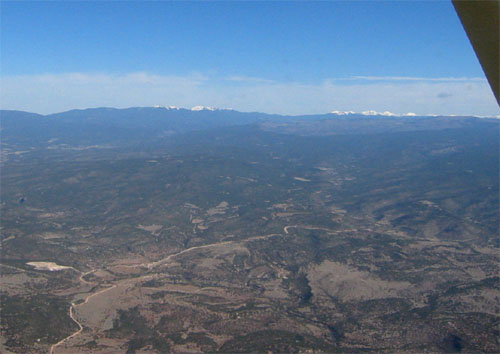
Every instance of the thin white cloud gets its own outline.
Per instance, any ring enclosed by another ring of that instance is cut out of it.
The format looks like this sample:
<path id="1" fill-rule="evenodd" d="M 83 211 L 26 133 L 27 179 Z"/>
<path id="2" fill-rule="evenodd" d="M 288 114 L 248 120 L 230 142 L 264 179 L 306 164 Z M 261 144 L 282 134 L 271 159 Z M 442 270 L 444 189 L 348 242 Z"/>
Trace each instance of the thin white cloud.
<path id="1" fill-rule="evenodd" d="M 207 76 L 197 73 L 185 76 L 171 76 L 146 73 L 110 74 L 67 73 L 63 74 L 8 76 L 2 78 L 0 99 L 1 109 L 15 109 L 41 113 L 51 113 L 77 108 L 99 107 L 104 106 L 121 108 L 135 106 L 175 105 L 181 107 L 206 106 L 223 108 L 230 107 L 236 110 L 298 115 L 325 113 L 336 110 L 343 111 L 414 112 L 418 114 L 498 116 L 500 111 L 487 82 L 483 79 L 425 80 L 364 80 L 341 82 L 327 80 L 319 83 L 277 82 L 270 80 L 237 76 L 231 78 Z"/>
<path id="2" fill-rule="evenodd" d="M 18 109 L 41 113 L 51 113 L 70 109 L 106 106 L 121 108 L 133 106 L 151 106 L 160 103 L 180 102 L 176 105 L 190 105 L 192 95 L 198 93 L 198 89 L 208 78 L 200 74 L 194 74 L 187 76 L 164 76 L 138 72 L 120 75 L 95 73 L 97 74 L 77 73 L 12 76 L 3 77 L 1 81 L 1 108 L 6 109 Z"/>
<path id="3" fill-rule="evenodd" d="M 225 79 L 225 80 L 230 81 L 246 83 L 274 83 L 275 81 L 267 79 L 257 77 L 241 76 L 230 76 L 226 78 Z"/>
<path id="4" fill-rule="evenodd" d="M 486 82 L 486 78 L 476 77 L 441 77 L 435 78 L 421 77 L 399 76 L 353 76 L 346 78 L 336 78 L 330 80 L 337 81 L 393 81 L 408 81 L 431 82 L 475 82 L 477 81 L 482 82 Z"/>

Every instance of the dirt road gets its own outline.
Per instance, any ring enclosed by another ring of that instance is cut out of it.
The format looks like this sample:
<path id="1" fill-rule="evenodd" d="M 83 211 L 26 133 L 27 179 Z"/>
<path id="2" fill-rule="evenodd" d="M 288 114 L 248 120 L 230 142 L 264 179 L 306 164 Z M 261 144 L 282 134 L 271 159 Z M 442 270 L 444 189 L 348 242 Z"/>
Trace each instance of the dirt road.
<path id="1" fill-rule="evenodd" d="M 69 308 L 69 317 L 80 327 L 77 331 L 65 338 L 55 344 L 51 346 L 49 354 L 53 354 L 55 348 L 60 345 L 74 337 L 80 334 L 83 330 L 82 324 L 78 321 L 74 315 L 74 309 L 77 307 L 87 303 L 89 299 L 112 289 L 116 287 L 114 284 L 113 286 L 103 289 L 95 293 L 91 294 L 85 298 L 84 302 L 77 305 L 72 302 Z M 81 274 L 83 276 L 90 273 L 89 272 Z M 88 282 L 84 280 L 80 278 L 83 282 L 88 283 Z"/>
<path id="2" fill-rule="evenodd" d="M 134 283 L 138 282 L 150 277 L 152 275 L 146 275 L 146 276 L 135 278 L 122 279 L 115 284 L 109 287 L 88 295 L 82 303 L 76 304 L 72 302 L 69 308 L 69 317 L 78 325 L 79 329 L 70 335 L 50 347 L 50 354 L 53 354 L 55 349 L 62 344 L 79 335 L 83 331 L 83 327 L 74 314 L 76 308 L 85 304 L 93 297 L 97 296 L 114 288 L 121 284 L 133 282 Z M 157 261 L 144 263 L 133 265 L 133 267 L 145 267 L 149 270 L 167 262 L 178 256 L 195 250 L 215 247 L 223 245 L 234 244 L 239 244 L 257 240 L 260 240 L 283 235 L 281 234 L 270 234 L 266 235 L 255 236 L 244 240 L 234 241 L 227 241 L 205 245 L 192 247 L 170 255 Z M 94 269 L 93 270 L 83 273 L 79 276 L 79 281 L 88 284 L 92 283 L 87 281 L 83 277 L 99 270 Z M 284 227 L 284 232 L 288 235 L 288 227 L 301 227 L 296 225 L 292 225 Z"/>

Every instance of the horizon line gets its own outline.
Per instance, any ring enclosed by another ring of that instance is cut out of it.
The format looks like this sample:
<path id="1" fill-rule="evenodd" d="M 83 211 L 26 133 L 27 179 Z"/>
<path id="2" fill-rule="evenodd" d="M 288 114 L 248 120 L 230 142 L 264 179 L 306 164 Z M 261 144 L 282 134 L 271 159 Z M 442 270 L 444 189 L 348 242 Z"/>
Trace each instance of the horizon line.
<path id="1" fill-rule="evenodd" d="M 255 113 L 273 116 L 290 117 L 320 116 L 324 115 L 347 116 L 368 116 L 387 117 L 387 118 L 394 117 L 416 118 L 421 117 L 464 117 L 483 118 L 500 119 L 500 115 L 475 115 L 453 114 L 419 114 L 411 112 L 403 113 L 396 113 L 388 111 L 381 112 L 373 110 L 369 110 L 358 112 L 350 110 L 348 111 L 341 111 L 335 110 L 323 113 L 297 114 L 299 115 L 289 114 L 270 113 L 257 111 L 241 111 L 230 108 L 226 108 L 206 106 L 199 105 L 189 108 L 172 105 L 154 105 L 152 106 L 133 106 L 118 108 L 119 107 L 104 106 L 77 108 L 49 113 L 44 114 L 35 112 L 18 109 L 10 109 L 0 108 L 0 112 L 5 111 L 11 111 L 27 113 L 43 116 L 48 116 L 65 113 L 73 111 L 79 111 L 103 109 L 124 110 L 138 108 L 160 109 L 173 110 L 183 110 L 193 112 L 207 111 L 211 112 L 222 111 L 231 111 L 250 114 Z"/>

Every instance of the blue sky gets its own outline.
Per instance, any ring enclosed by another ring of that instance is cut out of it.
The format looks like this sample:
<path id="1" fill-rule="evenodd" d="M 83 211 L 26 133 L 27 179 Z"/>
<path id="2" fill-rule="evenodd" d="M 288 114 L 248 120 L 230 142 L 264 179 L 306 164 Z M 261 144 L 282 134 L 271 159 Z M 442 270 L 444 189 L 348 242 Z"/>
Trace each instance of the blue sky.
<path id="1" fill-rule="evenodd" d="M 2 108 L 48 113 L 74 108 L 105 106 L 126 107 L 130 106 L 171 105 L 186 107 L 201 105 L 233 108 L 238 110 L 288 114 L 323 113 L 335 110 L 413 112 L 420 114 L 460 114 L 499 115 L 500 111 L 450 1 L 420 2 L 409 1 L 389 2 L 142 2 L 9 2 L 1 1 L 1 42 Z"/>

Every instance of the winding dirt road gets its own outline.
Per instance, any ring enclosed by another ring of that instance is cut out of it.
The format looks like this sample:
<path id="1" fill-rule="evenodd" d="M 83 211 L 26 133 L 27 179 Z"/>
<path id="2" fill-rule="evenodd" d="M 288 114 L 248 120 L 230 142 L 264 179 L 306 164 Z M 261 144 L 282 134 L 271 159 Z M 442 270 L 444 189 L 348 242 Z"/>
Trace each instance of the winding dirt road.
<path id="1" fill-rule="evenodd" d="M 85 298 L 84 302 L 80 303 L 81 304 L 76 304 L 72 302 L 69 308 L 69 317 L 80 327 L 77 331 L 65 338 L 55 344 L 51 346 L 49 354 L 53 354 L 55 348 L 60 345 L 74 337 L 78 335 L 83 331 L 83 327 L 81 323 L 75 318 L 73 310 L 77 307 L 87 303 L 89 299 L 93 297 L 108 291 L 116 287 L 114 284 L 113 286 L 103 289 L 95 293 L 91 294 Z M 79 279 L 86 283 L 90 283 L 82 279 L 83 276 L 91 272 L 86 272 L 88 273 L 83 273 Z"/>
<path id="2" fill-rule="evenodd" d="M 293 225 L 288 225 L 290 226 L 285 226 L 283 229 L 286 234 L 289 234 L 288 229 L 291 228 L 301 228 L 311 230 L 321 230 L 329 232 L 332 232 L 332 230 L 324 228 L 314 227 L 309 226 Z"/>
<path id="3" fill-rule="evenodd" d="M 235 243 L 235 241 L 225 241 L 223 242 L 217 243 L 199 246 L 195 246 L 184 250 L 174 254 L 172 254 L 158 261 L 148 263 L 144 263 L 136 265 L 138 267 L 147 267 L 149 270 L 157 266 L 167 262 L 176 257 L 182 254 L 190 252 L 197 249 L 201 249 L 213 247 L 222 245 Z"/>
<path id="4" fill-rule="evenodd" d="M 254 236 L 244 240 L 227 241 L 205 245 L 192 247 L 170 255 L 157 261 L 138 264 L 131 266 L 134 267 L 145 267 L 149 270 L 167 262 L 178 256 L 195 250 L 215 247 L 223 245 L 243 243 L 252 241 L 265 239 L 277 236 L 282 236 L 282 234 L 271 234 L 267 235 Z M 79 306 L 86 304 L 91 298 L 104 293 L 116 287 L 120 284 L 132 280 L 132 282 L 137 282 L 141 281 L 145 278 L 150 278 L 151 275 L 135 278 L 121 279 L 118 283 L 94 293 L 88 295 L 82 303 L 76 304 L 72 302 L 69 308 L 69 317 L 78 325 L 79 329 L 70 335 L 61 340 L 50 347 L 50 354 L 53 354 L 55 349 L 62 344 L 79 335 L 83 330 L 83 326 L 77 319 L 74 314 L 74 310 Z M 84 279 L 85 276 L 97 271 L 97 269 L 93 269 L 93 270 L 83 273 L 78 277 L 79 281 L 88 284 L 93 284 Z M 288 228 L 293 227 L 299 227 L 309 229 L 315 229 L 328 230 L 326 229 L 295 225 L 290 225 L 283 228 L 285 234 L 288 234 Z"/>

